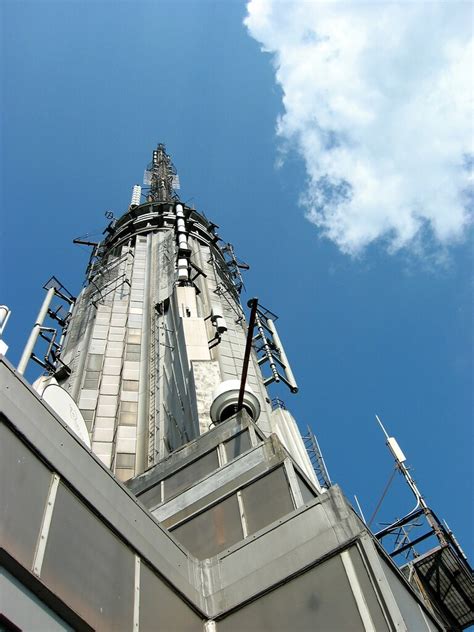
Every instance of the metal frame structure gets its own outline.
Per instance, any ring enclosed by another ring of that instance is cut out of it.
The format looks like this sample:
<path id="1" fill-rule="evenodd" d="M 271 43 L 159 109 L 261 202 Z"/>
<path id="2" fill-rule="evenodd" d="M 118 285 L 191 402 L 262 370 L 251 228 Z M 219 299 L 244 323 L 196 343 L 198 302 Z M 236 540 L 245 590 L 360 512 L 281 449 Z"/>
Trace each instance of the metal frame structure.
<path id="1" fill-rule="evenodd" d="M 375 416 L 385 435 L 387 444 L 395 460 L 395 471 L 400 472 L 415 497 L 416 506 L 404 516 L 375 533 L 375 537 L 383 544 L 392 559 L 404 555 L 402 566 L 410 581 L 422 587 L 433 608 L 439 612 L 450 622 L 453 630 L 461 630 L 474 624 L 474 576 L 473 571 L 463 551 L 450 529 L 444 525 L 427 503 L 405 463 L 406 458 L 395 439 L 389 436 L 379 417 Z M 422 543 L 429 544 L 431 539 L 432 547 L 424 553 L 417 552 L 416 547 Z M 423 533 L 412 538 L 412 531 L 423 527 Z M 390 545 L 386 541 L 390 538 L 394 539 Z"/>

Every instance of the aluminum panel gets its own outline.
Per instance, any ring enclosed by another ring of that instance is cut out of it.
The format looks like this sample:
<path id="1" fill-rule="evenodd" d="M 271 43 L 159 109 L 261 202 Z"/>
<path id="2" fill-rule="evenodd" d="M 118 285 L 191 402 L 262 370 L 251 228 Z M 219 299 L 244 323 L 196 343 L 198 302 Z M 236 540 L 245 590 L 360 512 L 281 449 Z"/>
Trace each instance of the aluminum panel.
<path id="1" fill-rule="evenodd" d="M 112 444 L 107 442 L 95 441 L 94 442 L 93 440 L 92 449 L 95 454 L 106 455 L 111 455 L 112 451 Z"/>
<path id="2" fill-rule="evenodd" d="M 242 498 L 249 535 L 254 533 L 294 510 L 288 482 L 284 473 L 284 469 L 280 467 L 256 481 L 241 491 Z"/>
<path id="3" fill-rule="evenodd" d="M 178 630 L 182 632 L 203 632 L 203 621 L 187 604 L 144 564 L 141 562 L 140 576 L 139 629 L 144 632 L 155 630 L 170 631 Z"/>
<path id="4" fill-rule="evenodd" d="M 106 340 L 104 340 L 92 339 L 90 343 L 89 350 L 90 354 L 104 354 L 106 346 Z"/>
<path id="5" fill-rule="evenodd" d="M 115 418 L 109 417 L 104 417 L 96 416 L 95 420 L 94 429 L 101 428 L 105 428 L 109 429 L 115 427 Z"/>
<path id="6" fill-rule="evenodd" d="M 95 442 L 113 442 L 114 431 L 113 427 L 111 428 L 98 428 L 96 427 L 93 434 Z"/>
<path id="7" fill-rule="evenodd" d="M 115 358 L 109 357 L 105 359 L 103 371 L 103 375 L 110 375 L 119 376 L 121 372 L 122 363 L 121 358 Z"/>
<path id="8" fill-rule="evenodd" d="M 116 442 L 116 450 L 119 452 L 131 453 L 135 453 L 136 449 L 136 439 L 128 438 L 118 438 Z"/>
<path id="9" fill-rule="evenodd" d="M 195 556 L 199 559 L 211 557 L 242 540 L 244 536 L 240 519 L 240 512 L 236 493 L 206 511 L 196 516 L 172 531 L 177 540 Z"/>
<path id="10" fill-rule="evenodd" d="M 100 389 L 101 394 L 110 395 L 118 395 L 119 389 L 119 385 L 117 384 L 110 384 L 102 383 Z"/>
<path id="11" fill-rule="evenodd" d="M 131 630 L 133 624 L 134 556 L 131 550 L 121 541 L 71 492 L 62 483 L 58 490 L 41 575 L 42 581 L 93 627 L 102 631 Z"/>
<path id="12" fill-rule="evenodd" d="M 307 632 L 311 630 L 329 632 L 364 632 L 364 627 L 340 557 L 336 556 L 319 565 L 260 598 L 241 609 L 233 612 L 230 616 L 218 622 L 218 632 L 241 632 L 245 630 L 263 632 Z"/>
<path id="13" fill-rule="evenodd" d="M 379 632 L 389 631 L 390 629 L 386 621 L 380 602 L 366 568 L 359 550 L 354 546 L 349 549 L 349 554 L 356 572 L 358 581 L 362 590 L 365 601 L 375 628 Z"/>
<path id="14" fill-rule="evenodd" d="M 4 424 L 0 422 L 0 538 L 1 546 L 26 567 L 31 568 L 46 501 L 48 496 L 51 478 L 51 473 L 19 439 Z"/>
<path id="15" fill-rule="evenodd" d="M 17 626 L 16 630 L 31 630 L 53 632 L 68 631 L 73 632 L 73 628 L 64 621 L 12 575 L 7 571 L 0 567 L 0 612 Z M 0 629 L 6 631 L 12 629 L 3 622 L 0 616 Z"/>
<path id="16" fill-rule="evenodd" d="M 420 606 L 410 592 L 405 586 L 402 580 L 397 577 L 394 570 L 381 558 L 381 563 L 386 577 L 406 625 L 408 630 L 416 630 L 417 632 L 430 631 L 431 629 L 424 615 Z"/>

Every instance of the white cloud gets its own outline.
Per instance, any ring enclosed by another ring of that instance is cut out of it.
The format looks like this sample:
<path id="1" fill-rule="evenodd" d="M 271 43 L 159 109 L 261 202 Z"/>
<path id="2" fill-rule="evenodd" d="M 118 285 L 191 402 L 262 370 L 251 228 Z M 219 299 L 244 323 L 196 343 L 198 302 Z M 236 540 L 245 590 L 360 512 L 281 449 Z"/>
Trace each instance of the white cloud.
<path id="1" fill-rule="evenodd" d="M 463 238 L 469 223 L 469 205 L 472 201 L 473 109 L 473 45 L 472 30 L 473 8 L 470 2 L 391 2 L 250 0 L 245 23 L 251 36 L 261 43 L 262 49 L 273 54 L 277 82 L 282 87 L 284 112 L 277 122 L 277 134 L 301 154 L 305 162 L 309 183 L 301 198 L 309 219 L 345 253 L 357 254 L 373 241 L 383 239 L 391 252 L 411 245 L 419 251 L 420 242 L 427 236 L 442 246 Z"/>

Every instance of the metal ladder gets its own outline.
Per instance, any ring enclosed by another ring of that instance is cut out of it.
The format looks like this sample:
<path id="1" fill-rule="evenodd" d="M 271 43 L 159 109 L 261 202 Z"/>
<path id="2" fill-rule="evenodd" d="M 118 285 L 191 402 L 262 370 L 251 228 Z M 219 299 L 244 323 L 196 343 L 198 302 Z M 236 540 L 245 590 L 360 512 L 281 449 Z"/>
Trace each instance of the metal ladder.
<path id="1" fill-rule="evenodd" d="M 307 434 L 302 436 L 303 441 L 318 481 L 321 487 L 327 489 L 332 485 L 325 462 L 316 437 L 310 427 L 311 426 L 307 426 Z"/>

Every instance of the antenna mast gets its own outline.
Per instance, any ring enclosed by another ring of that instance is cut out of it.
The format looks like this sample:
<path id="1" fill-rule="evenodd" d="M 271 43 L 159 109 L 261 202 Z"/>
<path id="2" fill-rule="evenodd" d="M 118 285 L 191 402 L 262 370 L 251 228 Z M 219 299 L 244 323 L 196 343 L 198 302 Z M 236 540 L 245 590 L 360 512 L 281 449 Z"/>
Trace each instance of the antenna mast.
<path id="1" fill-rule="evenodd" d="M 174 190 L 179 189 L 179 182 L 177 172 L 175 167 L 166 151 L 164 143 L 159 143 L 153 152 L 152 161 L 148 166 L 144 176 L 144 183 L 150 186 L 148 197 L 149 201 L 162 202 L 169 202 L 178 197 Z"/>

